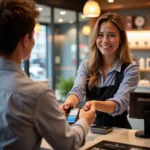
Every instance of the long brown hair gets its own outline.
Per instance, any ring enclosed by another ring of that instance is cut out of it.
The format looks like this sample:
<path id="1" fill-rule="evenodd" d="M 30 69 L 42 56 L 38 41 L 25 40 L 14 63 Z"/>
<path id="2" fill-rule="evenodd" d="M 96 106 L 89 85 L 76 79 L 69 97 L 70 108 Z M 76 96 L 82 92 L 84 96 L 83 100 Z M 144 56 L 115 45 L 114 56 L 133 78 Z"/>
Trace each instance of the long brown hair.
<path id="1" fill-rule="evenodd" d="M 96 23 L 92 31 L 90 39 L 89 50 L 90 50 L 89 52 L 88 61 L 87 65 L 90 78 L 88 78 L 89 82 L 88 83 L 88 88 L 99 85 L 98 84 L 99 73 L 98 71 L 99 69 L 102 65 L 102 55 L 100 51 L 98 49 L 96 45 L 96 41 L 99 31 L 100 27 L 103 22 L 110 22 L 116 26 L 119 31 L 120 37 L 120 41 L 121 41 L 117 51 L 117 57 L 121 62 L 125 63 L 129 63 L 131 62 L 131 58 L 128 46 L 128 43 L 126 31 L 121 17 L 116 13 L 114 13 L 108 12 L 110 13 L 106 13 L 99 18 Z"/>

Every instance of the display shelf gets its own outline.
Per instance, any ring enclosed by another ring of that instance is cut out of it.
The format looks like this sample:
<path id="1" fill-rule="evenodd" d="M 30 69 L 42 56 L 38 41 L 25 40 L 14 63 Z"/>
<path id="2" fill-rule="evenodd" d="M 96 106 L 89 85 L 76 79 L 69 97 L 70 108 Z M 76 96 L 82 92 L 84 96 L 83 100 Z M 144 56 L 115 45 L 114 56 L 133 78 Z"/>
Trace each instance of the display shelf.
<path id="1" fill-rule="evenodd" d="M 144 28 L 143 29 L 139 29 L 133 28 L 135 29 L 128 29 L 125 31 L 129 32 L 127 31 L 132 32 L 132 31 L 135 32 L 140 32 L 143 31 L 141 32 L 145 31 L 148 32 L 146 31 L 150 32 L 150 31 L 149 27 L 148 29 Z"/>
<path id="2" fill-rule="evenodd" d="M 134 51 L 139 50 L 150 50 L 150 47 L 129 47 L 129 49 Z"/>
<path id="3" fill-rule="evenodd" d="M 150 50 L 150 30 L 128 30 L 127 33 L 128 39 L 129 49 L 132 50 Z"/>
<path id="4" fill-rule="evenodd" d="M 143 69 L 140 69 L 140 72 L 150 72 L 150 69 L 145 69 L 147 68 Z"/>

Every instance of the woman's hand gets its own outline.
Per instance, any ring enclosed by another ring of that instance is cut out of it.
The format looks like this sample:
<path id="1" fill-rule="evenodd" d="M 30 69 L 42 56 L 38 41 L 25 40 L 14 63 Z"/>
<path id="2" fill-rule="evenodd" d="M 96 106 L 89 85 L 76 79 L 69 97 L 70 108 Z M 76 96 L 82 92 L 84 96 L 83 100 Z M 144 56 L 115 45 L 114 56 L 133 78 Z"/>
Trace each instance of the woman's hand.
<path id="1" fill-rule="evenodd" d="M 66 115 L 67 112 L 69 108 L 73 108 L 77 106 L 79 102 L 78 97 L 75 95 L 72 94 L 68 96 L 66 101 L 62 104 L 61 103 L 60 108 L 64 115 Z"/>
<path id="2" fill-rule="evenodd" d="M 93 100 L 86 102 L 84 106 L 83 107 L 84 110 L 87 111 L 92 108 L 94 108 L 96 110 L 101 111 L 107 113 L 113 113 L 115 110 L 116 105 L 115 102 L 110 100 L 111 101 L 102 101 Z"/>
<path id="3" fill-rule="evenodd" d="M 91 109 L 94 110 L 96 110 L 95 101 L 88 101 L 88 103 L 87 101 L 83 107 L 84 110 L 87 111 Z"/>
<path id="4" fill-rule="evenodd" d="M 71 101 L 67 102 L 66 100 L 66 102 L 60 105 L 60 108 L 64 115 L 66 115 L 67 112 L 69 108 L 74 108 L 75 106 L 75 104 Z"/>

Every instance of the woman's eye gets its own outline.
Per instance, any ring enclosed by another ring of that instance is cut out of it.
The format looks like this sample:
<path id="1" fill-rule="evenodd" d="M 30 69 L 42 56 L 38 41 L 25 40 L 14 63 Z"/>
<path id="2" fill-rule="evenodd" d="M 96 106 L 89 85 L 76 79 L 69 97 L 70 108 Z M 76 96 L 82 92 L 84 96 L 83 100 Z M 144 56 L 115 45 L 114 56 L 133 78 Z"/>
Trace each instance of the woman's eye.
<path id="1" fill-rule="evenodd" d="M 103 37 L 103 34 L 98 34 L 98 37 Z"/>
<path id="2" fill-rule="evenodd" d="M 107 36 L 111 37 L 115 37 L 115 35 L 114 34 L 110 34 Z"/>

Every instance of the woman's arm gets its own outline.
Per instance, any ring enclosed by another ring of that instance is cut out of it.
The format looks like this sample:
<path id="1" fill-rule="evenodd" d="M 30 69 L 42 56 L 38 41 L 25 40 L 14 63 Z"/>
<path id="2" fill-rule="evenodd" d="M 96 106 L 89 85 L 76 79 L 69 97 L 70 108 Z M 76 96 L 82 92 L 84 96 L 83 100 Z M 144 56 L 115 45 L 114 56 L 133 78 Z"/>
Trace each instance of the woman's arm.
<path id="1" fill-rule="evenodd" d="M 130 64 L 125 70 L 124 73 L 124 77 L 116 93 L 113 98 L 108 99 L 108 101 L 114 101 L 116 104 L 116 108 L 114 113 L 112 114 L 113 116 L 121 114 L 126 110 L 127 110 L 129 106 L 130 94 L 132 92 L 134 92 L 138 84 L 140 71 L 139 70 L 139 66 L 136 64 L 132 64 L 134 63 Z"/>
<path id="2" fill-rule="evenodd" d="M 93 103 L 94 101 L 95 108 L 96 110 L 109 113 L 113 113 L 115 110 L 115 102 L 111 101 L 95 101 L 94 99 Z"/>
<path id="3" fill-rule="evenodd" d="M 138 84 L 139 78 L 139 69 L 138 65 L 134 64 L 130 64 L 125 70 L 124 73 L 124 77 L 114 97 L 107 99 L 109 100 L 103 101 L 97 101 L 93 100 L 89 102 L 88 101 L 84 107 L 84 108 L 87 107 L 87 110 L 90 105 L 92 105 L 97 110 L 112 114 L 112 116 L 115 116 L 123 113 L 129 106 L 129 102 L 130 94 L 132 91 L 133 93 L 136 88 Z M 86 106 L 87 105 L 89 106 Z"/>
<path id="4" fill-rule="evenodd" d="M 81 100 L 83 100 L 85 93 L 86 86 L 87 82 L 87 78 L 88 74 L 86 63 L 87 62 L 86 60 L 82 62 L 79 67 L 76 78 L 75 79 L 73 87 L 68 94 L 66 101 L 62 104 L 60 106 L 61 109 L 64 113 L 65 114 L 68 108 L 69 109 L 71 107 L 75 107 L 79 104 Z"/>
<path id="5" fill-rule="evenodd" d="M 79 100 L 77 96 L 73 94 L 72 94 L 68 96 L 65 102 L 66 103 L 72 103 L 72 107 L 76 107 L 79 103 Z"/>
<path id="6" fill-rule="evenodd" d="M 116 105 L 114 101 L 101 101 L 94 100 L 86 102 L 85 106 L 84 104 L 84 109 L 87 110 L 88 110 L 92 107 L 94 107 L 94 109 L 100 111 L 108 113 L 113 113 L 115 111 L 115 107 Z"/>
<path id="7" fill-rule="evenodd" d="M 77 73 L 77 75 L 75 79 L 73 87 L 68 94 L 68 96 L 73 95 L 71 94 L 75 95 L 76 95 L 76 96 L 79 100 L 79 101 L 83 100 L 84 96 L 86 92 L 85 90 L 86 90 L 87 79 L 88 75 L 87 64 L 87 60 L 84 61 L 83 60 L 79 67 Z"/>

